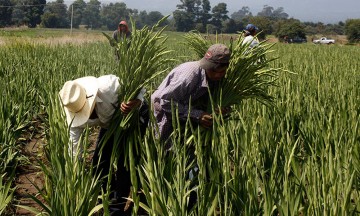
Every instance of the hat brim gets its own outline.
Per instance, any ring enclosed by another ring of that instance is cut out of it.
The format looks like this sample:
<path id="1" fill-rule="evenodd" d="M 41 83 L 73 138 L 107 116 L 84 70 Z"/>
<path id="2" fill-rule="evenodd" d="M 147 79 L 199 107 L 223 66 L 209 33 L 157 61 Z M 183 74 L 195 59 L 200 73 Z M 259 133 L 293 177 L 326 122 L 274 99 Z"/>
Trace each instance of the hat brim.
<path id="1" fill-rule="evenodd" d="M 217 63 L 211 62 L 204 57 L 199 61 L 199 63 L 201 68 L 207 70 L 215 68 L 221 66 L 228 66 L 229 64 L 229 62 L 223 62 Z"/>
<path id="2" fill-rule="evenodd" d="M 207 70 L 215 67 L 219 64 L 218 63 L 214 63 L 209 61 L 204 57 L 199 61 L 200 65 L 201 68 Z"/>
<path id="3" fill-rule="evenodd" d="M 252 29 L 243 29 L 243 31 L 249 31 L 250 33 L 251 30 L 255 31 L 253 30 L 257 31 L 260 30 L 256 27 Z"/>
<path id="4" fill-rule="evenodd" d="M 88 76 L 89 77 L 85 77 L 74 80 L 76 82 L 84 88 L 86 92 L 86 96 L 87 98 L 85 103 L 82 109 L 79 111 L 75 113 L 70 111 L 65 107 L 64 108 L 67 119 L 67 123 L 73 127 L 78 127 L 86 123 L 88 120 L 95 106 L 96 98 L 98 90 L 98 86 L 97 79 L 96 77 Z"/>

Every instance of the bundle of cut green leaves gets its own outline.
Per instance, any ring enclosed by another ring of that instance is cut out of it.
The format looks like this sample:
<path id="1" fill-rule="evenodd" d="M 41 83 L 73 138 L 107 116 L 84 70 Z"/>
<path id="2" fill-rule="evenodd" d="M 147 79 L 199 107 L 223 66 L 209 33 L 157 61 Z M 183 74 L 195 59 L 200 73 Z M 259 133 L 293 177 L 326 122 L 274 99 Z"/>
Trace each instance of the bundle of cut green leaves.
<path id="1" fill-rule="evenodd" d="M 191 145 L 195 147 L 196 162 L 199 175 L 198 179 L 199 183 L 196 191 L 198 197 L 206 197 L 208 202 L 198 202 L 198 209 L 203 210 L 202 215 L 206 214 L 207 209 L 211 209 L 216 205 L 220 213 L 225 215 L 230 205 L 238 205 L 234 199 L 228 198 L 232 196 L 238 197 L 229 183 L 238 181 L 231 175 L 232 171 L 221 171 L 233 166 L 238 162 L 234 160 L 239 153 L 236 145 L 237 141 L 227 139 L 237 137 L 238 132 L 229 124 L 219 110 L 226 107 L 230 107 L 236 108 L 243 100 L 252 98 L 257 100 L 264 104 L 271 106 L 274 98 L 269 94 L 269 87 L 275 85 L 278 69 L 269 67 L 269 63 L 275 59 L 268 59 L 266 54 L 270 52 L 273 45 L 263 42 L 251 49 L 248 43 L 243 44 L 244 37 L 240 34 L 237 39 L 227 44 L 231 52 L 231 56 L 230 63 L 224 78 L 220 82 L 215 89 L 209 90 L 210 98 L 207 108 L 207 112 L 212 114 L 213 118 L 213 125 L 211 129 L 207 129 L 200 127 L 192 128 L 192 134 L 186 138 L 186 144 Z M 213 42 L 207 40 L 198 33 L 191 32 L 185 36 L 188 47 L 196 52 L 199 60 L 203 57 L 209 47 L 214 43 L 219 43 L 217 39 Z M 208 206 L 210 202 L 212 206 Z"/>
<path id="2" fill-rule="evenodd" d="M 272 105 L 273 98 L 268 91 L 269 87 L 275 85 L 277 74 L 280 69 L 269 67 L 269 63 L 275 60 L 274 58 L 270 59 L 266 58 L 266 54 L 272 51 L 273 44 L 266 43 L 266 41 L 260 42 L 260 44 L 252 48 L 250 48 L 248 43 L 243 44 L 244 37 L 240 34 L 237 39 L 229 45 L 231 52 L 231 56 L 230 63 L 225 76 L 221 81 L 220 85 L 212 93 L 212 110 L 222 107 L 228 107 L 233 105 L 240 104 L 242 100 L 252 98 L 257 100 L 264 104 L 268 105 Z M 198 33 L 191 32 L 185 35 L 186 41 L 189 47 L 197 53 L 199 59 L 203 57 L 212 42 L 207 40 Z"/>
<path id="3" fill-rule="evenodd" d="M 140 91 L 153 81 L 156 77 L 167 71 L 169 63 L 174 60 L 168 58 L 169 51 L 164 44 L 167 39 L 162 33 L 166 27 L 158 27 L 168 17 L 164 17 L 155 25 L 151 28 L 146 26 L 139 30 L 135 28 L 135 23 L 132 21 L 132 33 L 131 38 L 124 37 L 118 42 L 108 35 L 104 34 L 109 40 L 111 44 L 115 44 L 116 53 L 119 57 L 118 64 L 118 69 L 116 74 L 119 78 L 120 87 L 119 88 L 119 102 L 127 102 L 136 98 Z M 139 154 L 141 138 L 139 127 L 139 110 L 135 109 L 125 116 L 119 110 L 115 113 L 113 121 L 102 143 L 106 143 L 110 136 L 114 135 L 114 141 L 111 162 L 112 166 L 109 173 L 108 188 L 109 190 L 111 174 L 117 167 L 116 161 L 118 161 L 120 151 L 124 151 L 125 157 L 125 164 L 130 170 L 133 187 L 133 199 L 135 199 L 137 189 L 136 166 L 136 161 L 134 161 L 134 156 Z M 123 136 L 126 136 L 126 143 L 120 143 Z M 123 167 L 123 164 L 118 165 Z"/>
<path id="4" fill-rule="evenodd" d="M 157 24 L 150 28 L 146 26 L 139 30 L 135 28 L 135 23 L 132 21 L 132 34 L 131 38 L 122 38 L 117 42 L 110 36 L 104 33 L 103 34 L 107 37 L 111 44 L 115 44 L 116 53 L 119 57 L 118 64 L 118 69 L 116 74 L 119 78 L 120 85 L 119 90 L 119 101 L 128 101 L 136 98 L 142 88 L 147 86 L 155 78 L 168 70 L 167 65 L 172 59 L 167 58 L 169 52 L 164 44 L 168 37 L 161 35 L 167 26 L 160 28 L 159 25 L 168 17 L 163 17 Z"/>
<path id="5" fill-rule="evenodd" d="M 216 87 L 210 91 L 210 99 L 206 111 L 213 114 L 213 126 L 212 130 L 201 130 L 204 138 L 204 143 L 214 143 L 218 126 L 223 124 L 224 118 L 221 112 L 222 108 L 234 107 L 241 104 L 242 101 L 246 99 L 255 99 L 261 103 L 269 106 L 273 106 L 273 98 L 269 93 L 269 89 L 271 86 L 275 86 L 278 74 L 281 69 L 269 67 L 269 63 L 275 60 L 275 58 L 268 58 L 267 56 L 274 44 L 266 43 L 266 41 L 262 41 L 256 46 L 251 48 L 249 43 L 243 43 L 244 39 L 243 35 L 240 33 L 235 41 L 230 40 L 228 46 L 231 51 L 231 56 L 228 69 L 225 76 Z M 198 55 L 198 59 L 201 59 L 211 45 L 218 42 L 218 36 L 216 36 L 215 41 L 206 40 L 202 35 L 196 32 L 190 32 L 185 35 L 187 45 Z M 190 144 L 194 137 L 194 136 L 190 136 L 186 142 Z M 227 117 L 230 113 L 226 113 Z M 193 133 L 197 134 L 198 132 Z"/>

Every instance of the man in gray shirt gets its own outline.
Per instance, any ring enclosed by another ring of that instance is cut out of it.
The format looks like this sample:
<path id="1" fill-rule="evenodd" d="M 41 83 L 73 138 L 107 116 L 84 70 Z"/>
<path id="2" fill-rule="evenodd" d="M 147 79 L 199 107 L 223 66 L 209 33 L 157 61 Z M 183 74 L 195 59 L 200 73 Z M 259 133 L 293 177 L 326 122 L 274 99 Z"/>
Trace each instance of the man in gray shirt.
<path id="1" fill-rule="evenodd" d="M 213 44 L 207 51 L 202 59 L 198 61 L 188 62 L 182 64 L 178 66 L 171 71 L 152 95 L 151 98 L 152 105 L 154 109 L 154 113 L 159 129 L 159 136 L 162 141 L 167 142 L 173 130 L 172 126 L 171 111 L 171 106 L 172 102 L 178 109 L 180 121 L 181 120 L 185 122 L 189 114 L 192 121 L 206 128 L 212 127 L 212 116 L 207 112 L 208 96 L 208 89 L 212 90 L 225 75 L 229 64 L 231 53 L 227 46 L 220 44 Z M 188 107 L 190 103 L 192 107 Z"/>

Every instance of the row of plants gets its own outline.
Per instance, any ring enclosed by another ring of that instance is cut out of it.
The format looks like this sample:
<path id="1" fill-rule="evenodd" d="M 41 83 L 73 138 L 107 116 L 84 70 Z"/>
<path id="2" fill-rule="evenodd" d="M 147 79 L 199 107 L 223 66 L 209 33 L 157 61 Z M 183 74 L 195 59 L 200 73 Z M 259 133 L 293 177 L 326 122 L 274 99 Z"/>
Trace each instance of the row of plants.
<path id="1" fill-rule="evenodd" d="M 48 144 L 42 141 L 41 136 L 48 133 L 49 125 L 48 110 L 52 93 L 59 88 L 61 82 L 83 75 L 88 71 L 93 71 L 100 74 L 103 69 L 109 71 L 103 67 L 97 66 L 105 63 L 97 63 L 97 61 L 103 61 L 107 62 L 109 60 L 89 57 L 85 58 L 81 61 L 76 60 L 71 63 L 70 59 L 76 59 L 85 52 L 97 54 L 99 47 L 103 47 L 107 44 L 103 44 L 96 43 L 86 46 L 81 49 L 79 46 L 68 44 L 64 46 L 49 46 L 16 40 L 16 43 L 11 43 L 0 47 L 0 82 L 2 87 L 1 91 L 0 104 L 1 117 L 0 120 L 0 185 L 0 215 L 11 215 L 15 214 L 19 198 L 15 192 L 18 188 L 15 182 L 20 171 L 18 167 L 29 163 L 27 156 L 23 154 L 25 146 L 32 139 L 38 139 L 40 145 L 36 146 L 42 152 L 42 147 Z M 112 58 L 111 53 L 108 54 L 110 61 Z M 74 48 L 78 51 L 73 52 Z"/>
<path id="2" fill-rule="evenodd" d="M 16 170 L 18 166 L 27 162 L 27 158 L 21 153 L 22 145 L 24 143 L 25 135 L 23 131 L 31 126 L 31 121 L 35 111 L 36 96 L 37 92 L 31 81 L 29 82 L 28 76 L 12 76 L 21 62 L 13 61 L 14 55 L 13 57 L 12 48 L 6 47 L 1 47 L 0 78 L 1 91 L 0 104 L 0 156 L 0 215 L 9 213 L 10 205 L 13 199 L 15 190 L 16 188 L 14 184 L 16 174 Z M 17 47 L 26 50 L 30 47 L 26 45 L 17 45 Z M 24 100 L 28 101 L 24 104 Z"/>
<path id="3" fill-rule="evenodd" d="M 266 87 L 265 93 L 273 97 L 272 107 L 251 99 L 243 100 L 233 107 L 232 115 L 227 119 L 217 117 L 211 133 L 207 135 L 188 124 L 184 133 L 177 130 L 173 136 L 174 149 L 169 157 L 162 146 L 150 128 L 139 144 L 142 160 L 135 170 L 140 176 L 139 188 L 145 197 L 145 201 L 134 201 L 138 207 L 142 207 L 152 215 L 278 215 L 357 215 L 360 211 L 359 187 L 360 177 L 360 137 L 359 133 L 360 95 L 356 84 L 360 81 L 359 72 L 360 66 L 359 51 L 356 47 L 293 45 L 276 44 L 266 56 L 274 61 L 267 62 L 267 68 L 283 68 L 287 70 L 278 74 L 275 86 Z M 9 126 L 9 131 L 21 132 L 35 114 L 46 113 L 43 121 L 46 137 L 44 153 L 49 163 L 40 163 L 46 178 L 45 190 L 41 193 L 46 203 L 41 203 L 45 215 L 83 215 L 100 214 L 100 209 L 106 213 L 106 206 L 98 203 L 98 195 L 106 202 L 106 196 L 101 196 L 101 179 L 94 175 L 91 167 L 84 161 L 74 160 L 68 156 L 69 137 L 61 107 L 56 94 L 65 81 L 87 75 L 96 76 L 119 72 L 110 46 L 105 42 L 76 46 L 71 44 L 53 47 L 39 45 L 19 44 L 0 48 L 5 61 L 1 61 L 1 80 L 5 87 L 1 101 L 4 113 L 11 113 L 1 119 L 16 119 L 17 127 Z M 164 68 L 175 66 L 179 62 L 200 58 L 188 48 L 189 46 L 169 40 L 164 42 L 168 49 L 177 51 L 168 54 L 168 58 L 181 59 L 177 62 L 167 63 Z M 147 88 L 149 94 L 159 84 L 166 73 L 162 73 Z M 2 185 L 11 184 L 5 197 L 11 195 L 14 187 L 8 174 Z M 189 198 L 195 193 L 197 197 L 196 205 L 189 210 Z M 188 147 L 195 148 L 195 157 L 188 157 Z M 192 179 L 188 177 L 191 172 L 197 172 L 199 177 Z M 90 142 L 85 138 L 82 144 L 87 149 Z M 177 125 L 175 108 L 173 124 Z M 20 136 L 13 136 L 14 143 Z M 12 151 L 19 154 L 19 147 Z M 20 107 L 9 105 L 11 101 Z M 184 135 L 190 139 L 180 139 Z M 11 172 L 15 168 L 9 165 Z"/>

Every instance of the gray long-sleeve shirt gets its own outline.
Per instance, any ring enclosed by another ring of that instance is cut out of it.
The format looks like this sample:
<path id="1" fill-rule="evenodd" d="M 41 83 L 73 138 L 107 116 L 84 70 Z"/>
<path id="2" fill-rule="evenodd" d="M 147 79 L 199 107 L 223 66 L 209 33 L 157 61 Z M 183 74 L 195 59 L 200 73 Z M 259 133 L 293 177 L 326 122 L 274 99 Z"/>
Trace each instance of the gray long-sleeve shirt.
<path id="1" fill-rule="evenodd" d="M 171 111 L 171 102 L 178 107 L 179 116 L 181 120 L 186 120 L 189 114 L 192 121 L 199 122 L 201 115 L 206 111 L 198 107 L 199 103 L 206 101 L 208 94 L 208 82 L 206 76 L 205 70 L 200 67 L 199 61 L 195 61 L 193 62 L 187 62 L 180 65 L 173 69 L 166 77 L 157 89 L 151 96 L 151 100 L 154 107 L 154 112 L 159 128 L 159 135 L 161 140 L 167 140 L 173 130 L 172 128 Z M 191 107 L 189 107 L 189 103 L 191 103 Z"/>

